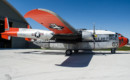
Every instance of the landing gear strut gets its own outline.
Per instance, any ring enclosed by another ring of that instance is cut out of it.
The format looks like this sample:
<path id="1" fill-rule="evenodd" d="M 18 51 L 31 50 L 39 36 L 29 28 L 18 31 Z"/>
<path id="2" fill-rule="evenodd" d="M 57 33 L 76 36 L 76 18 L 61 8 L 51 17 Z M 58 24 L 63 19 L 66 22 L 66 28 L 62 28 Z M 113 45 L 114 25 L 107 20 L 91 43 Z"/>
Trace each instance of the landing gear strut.
<path id="1" fill-rule="evenodd" d="M 114 48 L 112 48 L 111 51 L 112 54 L 116 53 L 116 49 Z"/>
<path id="2" fill-rule="evenodd" d="M 72 54 L 72 50 L 68 49 L 68 51 L 67 49 L 65 53 L 66 55 L 67 56 L 73 55 Z"/>

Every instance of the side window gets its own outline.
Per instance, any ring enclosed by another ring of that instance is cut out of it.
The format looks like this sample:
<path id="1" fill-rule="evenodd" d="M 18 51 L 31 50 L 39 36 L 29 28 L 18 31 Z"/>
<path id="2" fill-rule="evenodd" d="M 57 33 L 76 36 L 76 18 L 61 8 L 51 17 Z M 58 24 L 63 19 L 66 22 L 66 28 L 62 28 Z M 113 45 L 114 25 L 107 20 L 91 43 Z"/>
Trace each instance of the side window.
<path id="1" fill-rule="evenodd" d="M 100 40 L 99 36 L 98 39 L 99 40 Z"/>
<path id="2" fill-rule="evenodd" d="M 103 37 L 103 40 L 105 40 L 105 37 Z"/>
<path id="3" fill-rule="evenodd" d="M 105 37 L 101 37 L 101 41 L 104 41 L 105 39 Z"/>
<path id="4" fill-rule="evenodd" d="M 101 41 L 103 41 L 103 38 L 101 36 Z"/>
<path id="5" fill-rule="evenodd" d="M 106 37 L 106 40 L 109 40 L 109 37 Z"/>

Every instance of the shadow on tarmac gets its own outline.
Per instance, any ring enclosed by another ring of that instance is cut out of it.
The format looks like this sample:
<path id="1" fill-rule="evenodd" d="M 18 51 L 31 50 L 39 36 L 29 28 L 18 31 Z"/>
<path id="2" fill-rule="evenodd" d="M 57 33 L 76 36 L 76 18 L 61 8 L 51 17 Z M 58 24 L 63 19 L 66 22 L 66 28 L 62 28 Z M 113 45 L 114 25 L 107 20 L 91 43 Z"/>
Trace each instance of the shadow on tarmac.
<path id="1" fill-rule="evenodd" d="M 94 55 L 99 56 L 115 55 L 118 54 L 130 54 L 130 53 L 118 53 L 112 54 L 108 52 L 102 53 L 104 52 L 96 52 L 88 51 L 85 51 L 77 53 L 70 55 L 72 56 L 67 56 L 69 57 L 60 64 L 55 64 L 56 66 L 69 67 L 85 67 L 89 66 L 89 64 L 92 59 L 92 58 Z M 30 52 L 22 52 L 22 54 L 34 54 L 49 55 L 65 55 L 64 52 L 55 52 L 51 51 L 47 52 L 36 51 L 32 51 Z"/>
<path id="2" fill-rule="evenodd" d="M 130 53 L 118 53 L 112 54 L 108 52 L 106 53 L 97 52 L 87 51 L 83 51 L 85 52 L 80 52 L 76 54 L 72 54 L 74 55 L 68 57 L 65 61 L 62 61 L 64 62 L 60 64 L 56 64 L 57 66 L 70 67 L 85 67 L 89 66 L 90 61 L 91 63 L 92 58 L 94 55 L 99 56 L 105 56 L 110 55 L 123 54 L 130 54 Z"/>
<path id="3" fill-rule="evenodd" d="M 57 66 L 70 67 L 87 67 L 89 64 L 93 56 L 93 54 L 87 54 L 83 52 L 80 54 L 74 54 L 71 56 L 70 56 L 64 61 L 60 64 L 56 64 Z"/>

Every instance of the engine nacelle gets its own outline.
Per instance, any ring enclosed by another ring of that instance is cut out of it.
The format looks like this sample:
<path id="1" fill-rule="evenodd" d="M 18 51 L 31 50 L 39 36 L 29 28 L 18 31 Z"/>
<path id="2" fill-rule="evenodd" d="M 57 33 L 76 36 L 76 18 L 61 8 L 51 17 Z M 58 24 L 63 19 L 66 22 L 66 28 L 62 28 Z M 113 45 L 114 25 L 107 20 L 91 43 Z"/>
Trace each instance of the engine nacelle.
<path id="1" fill-rule="evenodd" d="M 92 41 L 93 39 L 93 37 L 92 34 L 93 36 L 92 32 L 88 32 L 87 30 L 83 30 L 82 33 L 82 41 Z"/>

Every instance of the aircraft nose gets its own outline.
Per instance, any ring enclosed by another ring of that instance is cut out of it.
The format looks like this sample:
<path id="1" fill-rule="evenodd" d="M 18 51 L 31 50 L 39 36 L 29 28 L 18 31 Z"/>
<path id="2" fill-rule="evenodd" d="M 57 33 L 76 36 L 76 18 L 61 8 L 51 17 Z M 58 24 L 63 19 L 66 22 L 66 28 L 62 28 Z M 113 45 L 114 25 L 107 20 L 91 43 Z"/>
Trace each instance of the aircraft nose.
<path id="1" fill-rule="evenodd" d="M 124 37 L 123 38 L 124 42 L 123 40 L 124 45 L 128 44 L 128 40 L 129 42 L 128 38 Z"/>
<path id="2" fill-rule="evenodd" d="M 122 47 L 129 43 L 129 39 L 125 37 L 119 37 L 119 47 Z"/>

